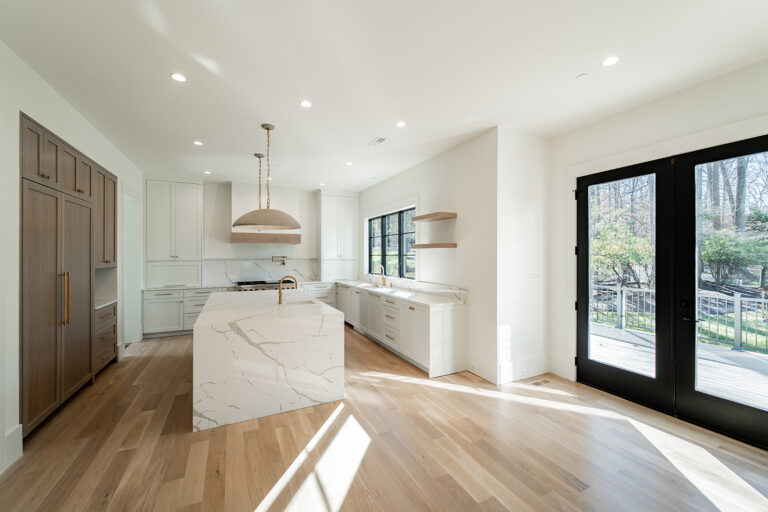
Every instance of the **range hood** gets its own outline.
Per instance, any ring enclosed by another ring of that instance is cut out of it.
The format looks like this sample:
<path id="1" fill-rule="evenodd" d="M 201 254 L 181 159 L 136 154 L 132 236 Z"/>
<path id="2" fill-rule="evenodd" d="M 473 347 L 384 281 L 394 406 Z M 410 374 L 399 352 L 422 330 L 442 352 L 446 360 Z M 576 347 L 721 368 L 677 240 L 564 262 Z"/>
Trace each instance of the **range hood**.
<path id="1" fill-rule="evenodd" d="M 301 228 L 291 230 L 279 229 L 272 230 L 266 229 L 257 231 L 246 227 L 231 227 L 230 242 L 235 243 L 301 244 Z M 258 209 L 258 184 L 231 182 L 231 223 L 233 223 L 243 215 Z M 300 206 L 298 197 L 293 190 L 273 187 L 271 193 L 274 200 L 279 202 L 282 211 L 276 210 L 270 213 L 280 214 L 284 212 L 295 219 L 299 217 Z"/>

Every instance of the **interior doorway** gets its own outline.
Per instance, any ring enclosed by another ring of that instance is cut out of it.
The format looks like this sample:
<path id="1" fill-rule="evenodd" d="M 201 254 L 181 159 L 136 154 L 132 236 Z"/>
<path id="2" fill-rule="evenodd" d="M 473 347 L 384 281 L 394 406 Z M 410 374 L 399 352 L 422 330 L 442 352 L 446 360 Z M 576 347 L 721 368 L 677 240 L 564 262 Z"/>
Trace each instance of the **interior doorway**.
<path id="1" fill-rule="evenodd" d="M 125 318 L 123 326 L 125 343 L 126 347 L 130 344 L 141 340 L 141 331 L 140 272 L 141 264 L 140 241 L 140 215 L 139 200 L 125 193 L 123 199 L 123 225 L 124 229 L 123 238 L 123 284 L 124 298 L 123 303 Z"/>

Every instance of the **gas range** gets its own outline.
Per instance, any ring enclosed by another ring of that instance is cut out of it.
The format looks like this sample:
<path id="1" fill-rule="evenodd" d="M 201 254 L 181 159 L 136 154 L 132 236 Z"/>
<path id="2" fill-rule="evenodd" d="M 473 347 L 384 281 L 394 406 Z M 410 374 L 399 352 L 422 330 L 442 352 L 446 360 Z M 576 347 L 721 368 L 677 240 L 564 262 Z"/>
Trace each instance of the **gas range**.
<path id="1" fill-rule="evenodd" d="M 279 281 L 238 281 L 236 284 L 235 291 L 248 291 L 271 290 L 279 290 Z M 296 283 L 290 280 L 285 280 L 283 283 L 283 289 L 296 289 Z"/>

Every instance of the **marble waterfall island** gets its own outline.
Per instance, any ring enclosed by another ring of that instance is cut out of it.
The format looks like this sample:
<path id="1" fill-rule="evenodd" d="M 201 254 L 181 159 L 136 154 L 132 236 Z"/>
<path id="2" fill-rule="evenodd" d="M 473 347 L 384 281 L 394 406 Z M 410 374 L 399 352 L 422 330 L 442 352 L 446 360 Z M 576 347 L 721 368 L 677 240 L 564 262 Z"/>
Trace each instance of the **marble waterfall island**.
<path id="1" fill-rule="evenodd" d="M 342 399 L 344 394 L 344 320 L 343 313 L 297 290 L 283 290 L 283 305 L 278 305 L 278 292 L 274 290 L 216 293 L 211 294 L 194 326 L 193 343 L 193 430 L 198 431 Z"/>

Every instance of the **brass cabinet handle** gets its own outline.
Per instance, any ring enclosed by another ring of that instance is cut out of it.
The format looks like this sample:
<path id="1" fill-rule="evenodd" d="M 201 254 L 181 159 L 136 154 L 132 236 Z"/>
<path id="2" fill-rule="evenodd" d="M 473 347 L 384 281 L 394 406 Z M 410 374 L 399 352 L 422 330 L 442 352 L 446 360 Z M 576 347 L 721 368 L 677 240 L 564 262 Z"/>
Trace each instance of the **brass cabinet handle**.
<path id="1" fill-rule="evenodd" d="M 62 310 L 62 319 L 59 325 L 66 325 L 67 298 L 66 289 L 66 273 L 61 273 L 57 276 L 63 278 L 62 283 L 62 292 L 63 297 Z"/>
<path id="2" fill-rule="evenodd" d="M 85 193 L 85 190 L 84 189 L 76 188 L 76 192 L 81 193 Z"/>
<path id="3" fill-rule="evenodd" d="M 40 176 L 45 179 L 50 179 L 51 177 L 52 176 L 42 173 L 41 172 Z"/>
<path id="4" fill-rule="evenodd" d="M 390 304 L 394 304 L 396 303 L 390 300 L 386 300 L 385 298 L 385 302 L 386 302 Z"/>
<path id="5" fill-rule="evenodd" d="M 359 295 L 361 293 L 358 291 L 354 292 Z"/>
<path id="6" fill-rule="evenodd" d="M 393 316 L 387 315 L 385 313 L 385 317 L 389 319 L 394 320 L 395 318 Z"/>
<path id="7" fill-rule="evenodd" d="M 71 298 L 70 291 L 71 278 L 69 272 L 66 272 L 66 282 L 67 280 L 66 289 L 66 294 L 67 298 L 66 303 L 66 314 L 67 318 L 66 322 L 68 325 L 71 321 L 71 313 L 70 302 Z"/>
<path id="8" fill-rule="evenodd" d="M 199 306 L 201 307 L 206 305 L 204 304 L 198 304 L 194 305 L 197 307 Z"/>
<path id="9" fill-rule="evenodd" d="M 411 311 L 415 310 L 415 308 L 411 306 L 410 305 L 409 310 L 411 310 Z"/>
<path id="10" fill-rule="evenodd" d="M 107 263 L 107 264 L 111 263 L 111 260 L 107 260 L 106 258 L 103 262 L 103 263 Z"/>
<path id="11" fill-rule="evenodd" d="M 98 318 L 100 319 L 104 319 L 115 316 L 111 313 L 107 313 L 109 314 L 99 315 Z"/>
<path id="12" fill-rule="evenodd" d="M 385 337 L 391 340 L 391 341 L 395 341 L 395 339 L 387 334 L 385 334 Z"/>
<path id="13" fill-rule="evenodd" d="M 320 296 L 316 298 L 320 299 L 326 299 L 329 297 L 327 296 Z"/>
<path id="14" fill-rule="evenodd" d="M 209 294 L 213 292 L 210 291 L 198 291 L 194 293 L 198 294 Z"/>
<path id="15" fill-rule="evenodd" d="M 171 292 L 166 292 L 168 293 L 155 293 L 156 296 L 166 296 L 175 295 Z"/>

